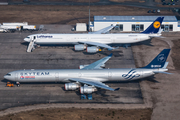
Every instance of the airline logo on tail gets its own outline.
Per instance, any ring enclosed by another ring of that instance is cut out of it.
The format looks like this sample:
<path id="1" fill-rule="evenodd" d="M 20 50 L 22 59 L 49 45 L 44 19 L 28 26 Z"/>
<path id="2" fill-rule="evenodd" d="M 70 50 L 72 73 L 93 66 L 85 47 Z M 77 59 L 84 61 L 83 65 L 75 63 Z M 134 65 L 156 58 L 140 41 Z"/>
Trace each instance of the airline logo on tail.
<path id="1" fill-rule="evenodd" d="M 163 62 L 166 60 L 166 56 L 165 58 L 164 54 L 160 54 L 158 57 L 158 61 Z"/>
<path id="2" fill-rule="evenodd" d="M 153 25 L 155 27 L 153 28 L 157 28 L 156 29 L 160 27 L 160 25 L 161 25 L 159 21 L 155 21 Z"/>
<path id="3" fill-rule="evenodd" d="M 157 57 L 157 61 L 159 61 L 161 63 L 165 62 L 166 58 L 164 54 L 159 54 Z M 161 68 L 162 67 L 159 63 L 159 65 L 151 65 L 151 68 L 157 67 Z"/>

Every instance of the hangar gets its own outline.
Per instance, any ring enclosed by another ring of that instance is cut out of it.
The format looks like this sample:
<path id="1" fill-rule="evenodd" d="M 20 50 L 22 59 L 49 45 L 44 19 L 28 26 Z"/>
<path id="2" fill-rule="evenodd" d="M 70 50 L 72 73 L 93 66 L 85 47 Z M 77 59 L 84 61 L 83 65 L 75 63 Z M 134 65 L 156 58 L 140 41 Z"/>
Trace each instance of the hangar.
<path id="1" fill-rule="evenodd" d="M 101 29 L 111 25 L 112 24 L 117 24 L 114 30 L 117 30 L 121 32 L 139 32 L 143 31 L 158 17 L 164 17 L 163 23 L 162 23 L 161 27 L 163 30 L 165 32 L 180 31 L 180 26 L 178 26 L 178 21 L 176 17 L 177 16 L 94 16 L 94 22 L 91 22 L 90 25 L 90 30 L 95 31 L 97 31 Z"/>

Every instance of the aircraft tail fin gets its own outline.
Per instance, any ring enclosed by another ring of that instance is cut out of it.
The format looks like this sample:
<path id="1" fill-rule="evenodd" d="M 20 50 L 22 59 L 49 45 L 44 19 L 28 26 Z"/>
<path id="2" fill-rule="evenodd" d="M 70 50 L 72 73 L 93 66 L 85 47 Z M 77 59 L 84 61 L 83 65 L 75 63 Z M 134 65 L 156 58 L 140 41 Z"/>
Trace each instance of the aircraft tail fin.
<path id="1" fill-rule="evenodd" d="M 163 68 L 167 67 L 167 63 L 168 64 L 166 61 L 168 57 L 170 50 L 171 49 L 166 49 L 162 50 L 147 66 L 143 67 L 144 68 L 152 69 Z"/>
<path id="2" fill-rule="evenodd" d="M 145 31 L 141 32 L 142 33 L 147 34 L 154 33 L 158 33 L 161 26 L 162 20 L 163 22 L 164 17 L 158 17 Z"/>

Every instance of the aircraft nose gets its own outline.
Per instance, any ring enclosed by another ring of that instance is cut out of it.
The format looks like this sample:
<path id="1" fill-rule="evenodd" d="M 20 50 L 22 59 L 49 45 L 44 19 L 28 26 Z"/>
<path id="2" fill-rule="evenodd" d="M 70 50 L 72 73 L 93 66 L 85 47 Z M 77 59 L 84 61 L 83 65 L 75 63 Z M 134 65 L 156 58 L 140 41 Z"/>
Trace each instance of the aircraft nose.
<path id="1" fill-rule="evenodd" d="M 9 80 L 13 80 L 13 77 L 11 73 L 9 73 L 5 75 L 4 78 L 5 79 Z"/>
<path id="2" fill-rule="evenodd" d="M 4 79 L 8 79 L 8 76 L 6 75 L 5 74 Z"/>
<path id="3" fill-rule="evenodd" d="M 29 42 L 30 40 L 28 38 L 24 38 L 24 41 Z"/>

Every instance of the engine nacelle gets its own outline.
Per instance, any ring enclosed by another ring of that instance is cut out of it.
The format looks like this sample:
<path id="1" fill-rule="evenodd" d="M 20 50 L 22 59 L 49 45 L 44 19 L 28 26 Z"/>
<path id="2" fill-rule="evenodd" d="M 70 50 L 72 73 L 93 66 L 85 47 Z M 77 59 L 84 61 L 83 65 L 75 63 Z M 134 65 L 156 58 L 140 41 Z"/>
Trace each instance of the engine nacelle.
<path id="1" fill-rule="evenodd" d="M 80 87 L 80 85 L 76 83 L 67 83 L 64 85 L 64 89 L 67 90 L 75 90 Z"/>
<path id="2" fill-rule="evenodd" d="M 86 46 L 82 44 L 77 44 L 79 45 L 74 45 L 74 50 L 76 51 L 80 51 L 86 49 Z"/>
<path id="3" fill-rule="evenodd" d="M 96 47 L 94 46 L 92 47 L 88 47 L 86 48 L 86 52 L 91 53 L 95 53 L 100 50 Z"/>
<path id="4" fill-rule="evenodd" d="M 85 65 L 79 65 L 79 69 L 83 69 L 85 67 L 89 65 L 89 64 Z"/>
<path id="5" fill-rule="evenodd" d="M 84 87 L 80 87 L 80 93 L 83 94 L 89 94 L 98 90 L 94 87 L 90 86 L 82 86 Z"/>

